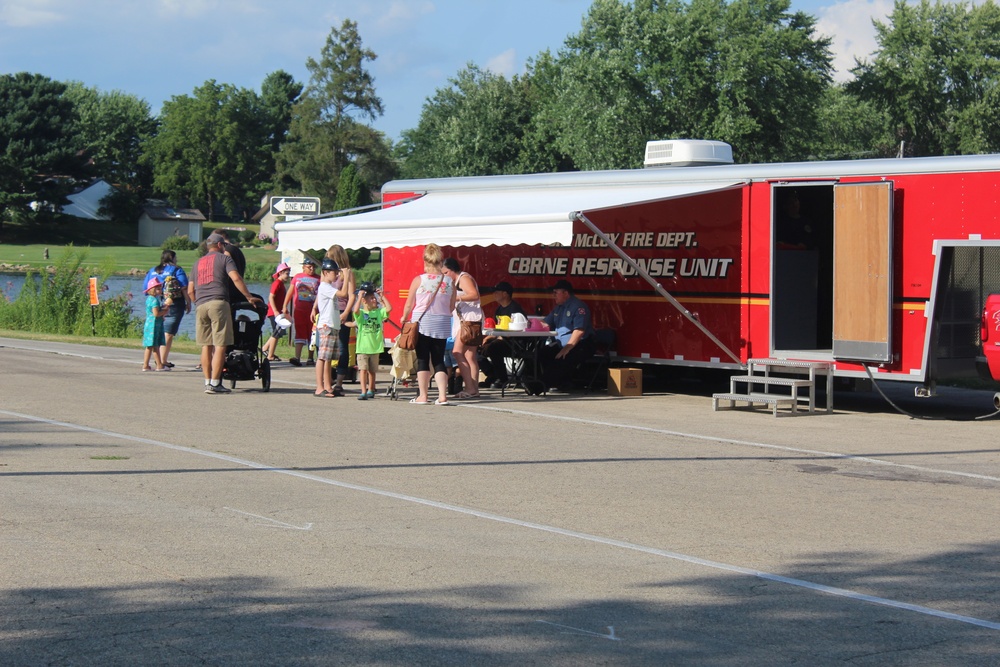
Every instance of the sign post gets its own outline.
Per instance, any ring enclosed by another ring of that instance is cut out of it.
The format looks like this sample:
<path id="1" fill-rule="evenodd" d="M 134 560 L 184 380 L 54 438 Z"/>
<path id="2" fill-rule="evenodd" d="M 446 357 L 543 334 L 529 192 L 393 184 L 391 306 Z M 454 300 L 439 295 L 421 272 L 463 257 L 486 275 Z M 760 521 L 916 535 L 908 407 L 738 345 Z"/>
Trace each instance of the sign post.
<path id="1" fill-rule="evenodd" d="M 89 277 L 89 284 L 88 288 L 90 300 L 90 304 L 92 308 L 92 335 L 96 336 L 96 308 L 99 304 L 98 287 L 98 277 Z"/>
<path id="2" fill-rule="evenodd" d="M 320 198 L 316 197 L 298 197 L 272 196 L 270 199 L 270 214 L 277 216 L 284 216 L 286 220 L 318 215 L 320 212 Z"/>

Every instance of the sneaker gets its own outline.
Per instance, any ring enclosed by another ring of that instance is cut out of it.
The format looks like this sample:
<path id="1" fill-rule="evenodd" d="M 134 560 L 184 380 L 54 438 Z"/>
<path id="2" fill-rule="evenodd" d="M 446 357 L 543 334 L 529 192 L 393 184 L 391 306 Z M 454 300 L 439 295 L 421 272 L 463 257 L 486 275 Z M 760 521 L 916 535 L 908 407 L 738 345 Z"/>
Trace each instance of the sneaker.
<path id="1" fill-rule="evenodd" d="M 221 384 L 217 385 L 207 385 L 205 388 L 205 393 L 210 394 L 227 394 L 231 393 L 231 390 Z"/>
<path id="2" fill-rule="evenodd" d="M 369 390 L 366 395 L 369 399 L 375 398 L 375 393 L 373 390 Z"/>
<path id="3" fill-rule="evenodd" d="M 308 358 L 305 363 L 308 366 L 314 366 L 315 364 L 315 360 L 311 358 Z"/>
<path id="4" fill-rule="evenodd" d="M 367 393 L 362 393 L 358 396 L 358 400 L 366 400 L 369 398 L 368 397 Z"/>
<path id="5" fill-rule="evenodd" d="M 293 357 L 289 359 L 289 363 L 293 366 L 297 367 L 301 367 L 302 365 L 301 361 L 297 358 Z"/>
<path id="6" fill-rule="evenodd" d="M 340 397 L 344 396 L 344 392 L 342 388 L 338 387 L 334 387 L 332 392 L 335 397 Z"/>

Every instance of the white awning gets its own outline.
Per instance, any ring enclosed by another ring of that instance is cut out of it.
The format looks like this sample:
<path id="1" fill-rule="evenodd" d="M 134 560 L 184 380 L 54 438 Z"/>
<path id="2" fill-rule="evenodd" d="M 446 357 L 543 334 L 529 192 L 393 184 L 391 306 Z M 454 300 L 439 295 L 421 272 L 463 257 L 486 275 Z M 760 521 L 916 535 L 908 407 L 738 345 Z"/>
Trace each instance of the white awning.
<path id="1" fill-rule="evenodd" d="M 346 248 L 406 247 L 434 243 L 448 246 L 542 244 L 571 245 L 573 238 L 573 214 L 578 211 L 591 211 L 728 189 L 738 183 L 716 183 L 590 187 L 549 187 L 469 191 L 432 191 L 415 200 L 370 212 L 333 218 L 291 221 L 276 224 L 280 251 L 284 253 L 339 244 Z"/>

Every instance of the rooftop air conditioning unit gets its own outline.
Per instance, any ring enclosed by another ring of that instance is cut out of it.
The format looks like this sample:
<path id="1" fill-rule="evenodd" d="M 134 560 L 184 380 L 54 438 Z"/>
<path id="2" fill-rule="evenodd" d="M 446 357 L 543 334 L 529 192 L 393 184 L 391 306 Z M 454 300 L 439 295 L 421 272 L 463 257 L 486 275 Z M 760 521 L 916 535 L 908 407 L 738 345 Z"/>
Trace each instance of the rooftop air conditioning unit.
<path id="1" fill-rule="evenodd" d="M 663 140 L 646 142 L 644 167 L 673 167 L 733 164 L 732 150 L 731 146 L 725 142 L 706 140 Z"/>

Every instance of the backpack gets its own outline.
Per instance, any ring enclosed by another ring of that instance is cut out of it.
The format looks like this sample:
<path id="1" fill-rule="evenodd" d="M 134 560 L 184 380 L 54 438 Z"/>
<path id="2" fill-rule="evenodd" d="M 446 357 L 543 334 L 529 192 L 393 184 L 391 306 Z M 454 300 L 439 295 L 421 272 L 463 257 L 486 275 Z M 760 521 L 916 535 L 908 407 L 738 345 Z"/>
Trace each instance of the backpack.
<path id="1" fill-rule="evenodd" d="M 177 304 L 182 303 L 184 290 L 177 279 L 175 275 L 171 274 L 165 274 L 163 278 L 163 295 L 165 299 L 172 299 L 172 303 Z"/>

